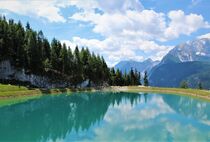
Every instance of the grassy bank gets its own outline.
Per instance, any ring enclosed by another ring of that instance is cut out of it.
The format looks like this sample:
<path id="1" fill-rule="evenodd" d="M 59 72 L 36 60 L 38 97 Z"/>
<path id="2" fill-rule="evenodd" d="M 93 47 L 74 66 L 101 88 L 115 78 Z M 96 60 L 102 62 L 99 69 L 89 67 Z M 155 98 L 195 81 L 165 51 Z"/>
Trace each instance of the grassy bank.
<path id="1" fill-rule="evenodd" d="M 70 88 L 58 89 L 38 89 L 23 87 L 24 86 L 6 85 L 0 84 L 0 106 L 4 105 L 13 104 L 18 102 L 22 102 L 29 99 L 39 98 L 41 96 L 47 94 L 54 94 L 69 93 L 77 91 L 94 91 L 96 90 L 92 88 L 80 89 L 74 89 Z M 129 92 L 137 93 L 140 92 L 156 93 L 169 94 L 174 94 L 185 95 L 197 98 L 204 99 L 208 101 L 210 101 L 210 91 L 206 90 L 191 89 L 171 88 L 148 87 L 136 86 L 129 86 L 121 87 L 117 86 L 113 86 L 111 87 L 105 88 L 101 91 L 105 91 Z"/>
<path id="2" fill-rule="evenodd" d="M 95 90 L 90 88 L 80 89 L 67 88 L 57 89 L 44 89 L 32 88 L 22 87 L 24 86 L 8 85 L 0 84 L 0 107 L 3 106 L 17 103 L 26 101 L 26 100 L 38 98 L 41 96 L 48 94 L 54 94 L 69 93 L 79 91 L 91 91 Z"/>
<path id="3" fill-rule="evenodd" d="M 142 92 L 155 93 L 170 94 L 174 94 L 189 96 L 196 98 L 204 99 L 210 101 L 210 91 L 208 90 L 189 89 L 175 88 L 168 88 L 152 87 L 135 86 L 118 87 L 115 86 L 111 87 L 111 90 L 123 92 L 137 92 L 135 93 Z"/>
<path id="4" fill-rule="evenodd" d="M 93 89 L 89 88 L 81 89 L 65 88 L 49 89 L 44 89 L 32 88 L 22 87 L 24 86 L 8 85 L 0 84 L 0 99 L 6 98 L 10 98 L 22 96 L 39 95 L 47 94 L 51 94 L 68 93 L 78 91 L 90 91 Z"/>

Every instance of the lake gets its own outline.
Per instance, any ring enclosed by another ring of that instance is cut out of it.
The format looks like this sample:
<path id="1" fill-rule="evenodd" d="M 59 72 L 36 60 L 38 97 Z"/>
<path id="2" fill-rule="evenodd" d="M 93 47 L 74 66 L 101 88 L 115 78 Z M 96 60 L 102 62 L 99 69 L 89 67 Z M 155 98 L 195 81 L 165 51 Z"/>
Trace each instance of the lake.
<path id="1" fill-rule="evenodd" d="M 210 141 L 210 103 L 184 96 L 159 94 L 131 93 L 109 93 L 97 92 L 95 93 L 76 93 L 69 95 L 65 94 L 57 95 L 47 95 L 37 99 L 28 100 L 28 101 L 12 105 L 0 107 L 0 141 L 18 141 L 22 142 L 27 141 L 34 141 L 38 142 L 47 141 L 93 141 L 97 142 L 104 141 L 108 142 L 113 141 L 133 141 L 164 141 L 168 142 L 175 141 L 181 141 L 185 142 L 190 141 Z"/>

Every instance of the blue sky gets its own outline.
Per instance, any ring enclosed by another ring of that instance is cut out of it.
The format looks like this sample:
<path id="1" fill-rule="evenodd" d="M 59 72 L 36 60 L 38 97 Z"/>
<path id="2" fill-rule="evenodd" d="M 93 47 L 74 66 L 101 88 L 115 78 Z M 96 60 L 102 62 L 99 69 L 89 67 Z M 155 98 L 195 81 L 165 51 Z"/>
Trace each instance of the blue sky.
<path id="1" fill-rule="evenodd" d="M 47 38 L 50 40 L 54 37 L 65 43 L 74 49 L 75 45 L 89 47 L 90 50 L 95 52 L 104 56 L 109 66 L 112 66 L 122 60 L 134 60 L 141 61 L 151 57 L 154 60 L 159 60 L 171 49 L 178 44 L 190 40 L 203 37 L 210 37 L 210 13 L 209 15 L 210 4 L 210 0 L 84 0 L 47 0 L 43 1 L 23 0 L 0 0 L 0 13 L 4 15 L 8 18 L 12 18 L 16 21 L 20 20 L 25 25 L 27 21 L 28 21 L 33 29 L 38 30 L 42 30 Z"/>

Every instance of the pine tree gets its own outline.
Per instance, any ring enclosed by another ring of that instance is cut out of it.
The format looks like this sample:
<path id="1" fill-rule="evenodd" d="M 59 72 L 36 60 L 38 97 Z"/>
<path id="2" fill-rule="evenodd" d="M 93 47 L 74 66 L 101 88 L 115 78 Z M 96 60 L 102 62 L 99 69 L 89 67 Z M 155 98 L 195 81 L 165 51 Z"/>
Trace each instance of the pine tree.
<path id="1" fill-rule="evenodd" d="M 59 41 L 54 38 L 52 41 L 51 46 L 51 63 L 52 67 L 54 70 L 61 71 L 62 69 L 61 61 L 60 57 L 61 45 Z"/>
<path id="2" fill-rule="evenodd" d="M 28 43 L 27 43 L 28 59 L 29 67 L 30 71 L 34 73 L 35 72 L 39 72 L 39 68 L 40 66 L 38 57 L 37 59 L 38 54 L 37 45 L 36 37 L 36 33 L 31 31 L 29 34 Z"/>
<path id="3" fill-rule="evenodd" d="M 124 73 L 123 75 L 119 69 L 115 72 L 114 68 L 110 69 L 107 65 L 103 57 L 90 52 L 87 48 L 82 48 L 80 52 L 78 46 L 74 50 L 73 54 L 70 47 L 67 48 L 65 44 L 61 45 L 60 41 L 59 41 L 54 38 L 50 44 L 41 31 L 37 32 L 33 30 L 28 22 L 24 30 L 21 22 L 16 23 L 11 18 L 8 22 L 5 17 L 0 17 L 0 61 L 4 60 L 8 60 L 16 67 L 21 69 L 25 69 L 27 73 L 31 73 L 40 75 L 45 75 L 53 73 L 57 73 L 65 75 L 66 79 L 71 81 L 72 85 L 76 86 L 86 80 L 89 80 L 89 84 L 96 85 L 101 85 L 109 83 L 111 85 L 138 85 L 141 79 L 140 75 L 137 71 L 132 69 L 128 74 Z"/>
<path id="4" fill-rule="evenodd" d="M 89 75 L 90 69 L 89 63 L 89 59 L 90 55 L 89 50 L 82 48 L 82 49 L 80 53 L 82 65 L 83 70 L 82 68 L 83 72 L 83 81 L 87 80 Z"/>
<path id="5" fill-rule="evenodd" d="M 67 48 L 65 43 L 64 43 L 61 50 L 60 54 L 61 62 L 62 69 L 62 73 L 67 73 L 68 59 L 68 53 Z"/>
<path id="6" fill-rule="evenodd" d="M 131 68 L 130 73 L 130 78 L 131 84 L 129 85 L 135 85 L 136 79 L 135 80 L 135 75 L 133 69 L 134 68 Z"/>
<path id="7" fill-rule="evenodd" d="M 145 71 L 144 74 L 144 86 L 149 86 L 148 75 L 147 76 L 147 71 Z"/>
<path id="8" fill-rule="evenodd" d="M 68 57 L 67 55 L 68 59 L 68 61 L 66 71 L 68 72 L 66 72 L 70 77 L 71 79 L 73 76 L 73 69 L 74 65 L 73 61 L 74 63 L 74 58 L 70 47 L 68 47 L 67 53 Z"/>
<path id="9" fill-rule="evenodd" d="M 113 86 L 116 85 L 115 77 L 116 75 L 115 76 L 115 72 L 114 68 L 111 68 L 110 71 L 110 79 L 109 84 Z"/>
<path id="10" fill-rule="evenodd" d="M 181 88 L 187 89 L 188 87 L 188 83 L 186 81 L 182 81 L 180 85 Z"/>
<path id="11" fill-rule="evenodd" d="M 117 69 L 115 77 L 115 82 L 117 86 L 122 86 L 123 85 L 123 81 L 122 74 L 119 69 Z"/>
<path id="12" fill-rule="evenodd" d="M 198 84 L 198 89 L 202 90 L 203 88 L 202 83 L 200 81 Z"/>
<path id="13" fill-rule="evenodd" d="M 44 59 L 42 60 L 46 60 L 46 59 L 50 60 L 51 56 L 50 58 L 51 54 L 51 48 L 49 43 L 47 39 L 45 37 L 43 40 L 43 50 L 42 48 L 43 52 L 42 50 L 43 57 Z"/>
<path id="14" fill-rule="evenodd" d="M 73 83 L 73 84 L 75 88 L 78 84 L 82 83 L 83 78 L 82 69 L 82 64 L 80 56 L 80 52 L 78 48 L 78 47 L 77 45 L 74 51 L 74 55 L 73 53 L 74 57 L 74 61 L 73 76 L 73 81 L 72 79 Z"/>

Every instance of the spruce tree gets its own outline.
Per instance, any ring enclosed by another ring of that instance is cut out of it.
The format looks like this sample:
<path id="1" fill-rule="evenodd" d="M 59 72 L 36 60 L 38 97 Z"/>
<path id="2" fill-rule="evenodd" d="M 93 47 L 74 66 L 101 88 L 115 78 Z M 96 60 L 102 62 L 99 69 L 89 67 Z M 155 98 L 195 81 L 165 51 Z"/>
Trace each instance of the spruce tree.
<path id="1" fill-rule="evenodd" d="M 144 86 L 149 86 L 148 75 L 147 76 L 147 71 L 145 71 L 144 74 Z"/>
<path id="2" fill-rule="evenodd" d="M 61 50 L 61 45 L 59 41 L 54 38 L 52 41 L 51 46 L 51 64 L 53 69 L 59 71 L 63 70 L 62 69 L 60 54 Z"/>
<path id="3" fill-rule="evenodd" d="M 68 53 L 67 48 L 65 42 L 63 45 L 60 53 L 61 63 L 62 70 L 60 71 L 63 73 L 67 73 L 68 59 Z"/>
<path id="4" fill-rule="evenodd" d="M 198 84 L 198 89 L 202 90 L 203 88 L 202 83 L 200 81 Z"/>
<path id="5" fill-rule="evenodd" d="M 180 85 L 181 88 L 187 89 L 188 88 L 188 84 L 187 81 L 182 81 Z"/>

